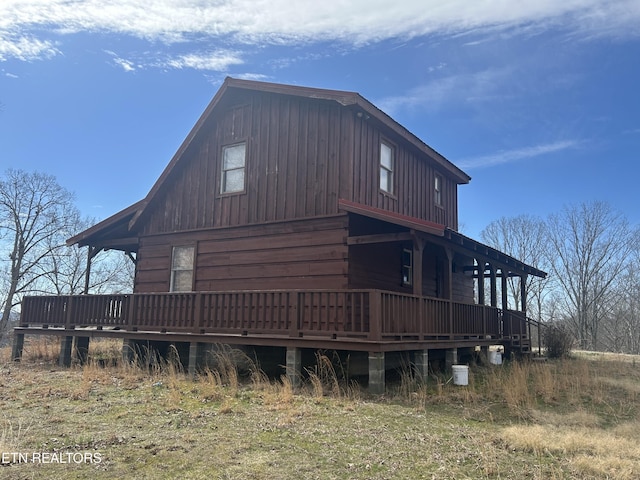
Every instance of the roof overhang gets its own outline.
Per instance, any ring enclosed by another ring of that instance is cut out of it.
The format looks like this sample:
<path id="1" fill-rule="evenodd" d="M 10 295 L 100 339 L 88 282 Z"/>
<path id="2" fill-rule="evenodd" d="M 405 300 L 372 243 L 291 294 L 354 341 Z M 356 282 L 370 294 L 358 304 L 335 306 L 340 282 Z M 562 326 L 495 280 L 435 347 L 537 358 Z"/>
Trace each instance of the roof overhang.
<path id="1" fill-rule="evenodd" d="M 346 200 L 340 199 L 338 203 L 339 208 L 347 212 L 356 214 L 408 228 L 412 231 L 419 232 L 424 235 L 428 241 L 447 247 L 474 258 L 479 262 L 489 263 L 499 268 L 510 275 L 532 275 L 538 277 L 545 278 L 547 273 L 523 262 L 490 246 L 484 244 L 440 224 L 396 213 Z"/>
<path id="2" fill-rule="evenodd" d="M 110 249 L 121 250 L 127 252 L 136 252 L 138 248 L 138 240 L 137 236 L 133 235 L 129 229 L 129 222 L 142 206 L 142 202 L 140 201 L 115 214 L 70 238 L 66 242 L 68 246 L 78 245 L 79 247 L 88 246 L 95 248 L 108 250 Z"/>

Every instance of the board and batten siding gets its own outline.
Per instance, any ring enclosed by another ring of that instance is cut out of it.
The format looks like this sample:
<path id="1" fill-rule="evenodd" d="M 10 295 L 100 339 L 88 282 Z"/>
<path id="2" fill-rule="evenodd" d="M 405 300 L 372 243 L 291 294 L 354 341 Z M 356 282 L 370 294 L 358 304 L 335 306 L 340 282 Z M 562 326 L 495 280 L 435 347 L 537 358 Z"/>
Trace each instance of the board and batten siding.
<path id="1" fill-rule="evenodd" d="M 151 207 L 144 228 L 144 234 L 245 225 L 334 214 L 338 213 L 338 198 L 349 198 L 349 183 L 352 153 L 352 113 L 333 102 L 322 102 L 286 96 L 260 94 L 253 92 L 244 99 L 245 103 L 218 112 L 205 135 L 187 149 L 182 159 Z M 220 194 L 221 155 L 222 147 L 246 141 L 245 190 L 240 193 Z"/>
<path id="2" fill-rule="evenodd" d="M 135 293 L 169 292 L 171 254 L 173 246 L 191 245 L 195 246 L 194 291 L 218 291 L 264 289 L 347 289 L 347 215 L 336 216 L 289 222 L 278 222 L 254 226 L 232 227 L 144 237 L 139 247 Z"/>
<path id="3" fill-rule="evenodd" d="M 386 135 L 381 127 L 364 116 L 355 118 L 355 159 L 353 181 L 353 201 L 400 214 L 435 222 L 457 230 L 458 226 L 457 205 L 457 183 L 444 172 L 437 170 L 435 163 L 411 146 L 390 135 Z M 393 193 L 387 193 L 379 189 L 379 162 L 381 141 L 394 148 L 394 178 Z M 442 182 L 442 206 L 435 205 L 434 183 L 436 174 L 440 175 Z"/>
<path id="4" fill-rule="evenodd" d="M 385 126 L 333 101 L 259 92 L 244 92 L 243 96 L 236 96 L 217 108 L 184 153 L 145 213 L 142 235 L 190 230 L 244 225 L 336 214 L 340 198 L 401 214 L 436 222 L 457 229 L 457 184 L 443 172 L 439 172 L 442 179 L 442 207 L 434 206 L 434 177 L 438 173 L 436 163 L 400 138 L 385 130 Z M 222 147 L 246 141 L 245 191 L 239 193 L 220 194 L 221 157 Z M 379 169 L 380 143 L 384 140 L 394 147 L 394 191 L 391 196 L 379 190 Z"/>

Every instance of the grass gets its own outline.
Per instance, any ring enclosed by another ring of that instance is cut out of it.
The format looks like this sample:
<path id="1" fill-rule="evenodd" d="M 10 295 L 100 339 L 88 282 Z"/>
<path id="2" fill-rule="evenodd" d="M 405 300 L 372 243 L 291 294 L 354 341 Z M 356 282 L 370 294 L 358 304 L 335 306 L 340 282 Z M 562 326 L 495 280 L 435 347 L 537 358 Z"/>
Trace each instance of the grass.
<path id="1" fill-rule="evenodd" d="M 100 454 L 100 462 L 42 463 L 8 461 L 0 465 L 0 475 L 5 479 L 42 478 L 127 478 L 380 479 L 395 478 L 418 479 L 570 479 L 640 478 L 640 374 L 633 358 L 583 355 L 556 362 L 509 363 L 492 367 L 472 367 L 468 386 L 454 386 L 447 376 L 434 374 L 425 384 L 406 367 L 384 397 L 372 397 L 344 378 L 330 357 L 319 355 L 301 390 L 295 392 L 288 379 L 270 380 L 256 368 L 243 377 L 225 358 L 193 380 L 171 364 L 160 364 L 147 371 L 119 362 L 119 344 L 93 341 L 89 364 L 66 369 L 55 366 L 56 347 L 34 344 L 26 346 L 24 362 L 13 365 L 3 351 L 0 381 L 0 447 L 3 453 Z M 95 361 L 112 357 L 114 362 Z"/>

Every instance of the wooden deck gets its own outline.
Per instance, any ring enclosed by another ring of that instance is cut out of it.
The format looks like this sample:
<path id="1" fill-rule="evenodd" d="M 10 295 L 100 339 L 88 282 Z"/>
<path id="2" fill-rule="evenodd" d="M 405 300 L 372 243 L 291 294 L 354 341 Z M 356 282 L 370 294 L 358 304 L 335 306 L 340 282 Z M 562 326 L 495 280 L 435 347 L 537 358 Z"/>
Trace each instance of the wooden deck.
<path id="1" fill-rule="evenodd" d="M 357 290 L 278 290 L 63 296 L 47 296 L 27 297 L 23 300 L 20 325 L 16 329 L 17 333 L 81 336 L 117 336 L 125 338 L 190 338 L 194 341 L 257 344 L 280 346 L 296 345 L 317 348 L 389 351 L 416 348 L 446 348 L 472 344 L 480 345 L 518 343 L 526 342 L 529 337 L 527 320 L 520 312 L 506 311 L 493 307 L 371 289 Z"/>

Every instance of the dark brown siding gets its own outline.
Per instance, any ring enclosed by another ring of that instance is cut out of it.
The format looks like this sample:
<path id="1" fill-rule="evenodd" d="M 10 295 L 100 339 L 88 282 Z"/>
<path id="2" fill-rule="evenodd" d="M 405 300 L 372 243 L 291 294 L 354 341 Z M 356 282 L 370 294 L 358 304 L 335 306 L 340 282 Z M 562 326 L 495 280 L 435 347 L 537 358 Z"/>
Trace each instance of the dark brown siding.
<path id="1" fill-rule="evenodd" d="M 337 203 L 340 198 L 410 216 L 445 224 L 457 229 L 457 185 L 441 171 L 443 208 L 434 205 L 434 189 L 435 163 L 399 138 L 385 137 L 384 126 L 357 114 L 353 109 L 332 101 L 245 91 L 242 96 L 234 96 L 221 103 L 189 146 L 149 206 L 142 222 L 144 235 L 250 224 L 337 214 Z M 223 146 L 246 141 L 246 190 L 241 193 L 220 195 L 221 150 Z M 379 190 L 379 157 L 380 143 L 383 139 L 395 148 L 394 195 L 389 195 Z"/>
<path id="2" fill-rule="evenodd" d="M 436 171 L 434 163 L 411 147 L 391 137 L 386 137 L 381 129 L 363 116 L 355 118 L 355 159 L 353 182 L 353 201 L 394 212 L 442 224 L 457 230 L 457 184 L 444 173 Z M 389 194 L 379 189 L 379 166 L 380 144 L 383 141 L 394 148 L 394 194 Z M 437 172 L 442 177 L 442 207 L 435 206 L 434 182 Z"/>
<path id="3" fill-rule="evenodd" d="M 141 239 L 136 284 L 136 293 L 169 291 L 170 258 L 173 245 L 196 245 L 195 291 L 211 291 L 261 289 L 296 289 L 300 288 L 339 289 L 347 288 L 347 249 L 345 240 L 347 233 L 347 215 L 292 222 L 207 230 L 187 233 L 151 236 Z"/>
<path id="4" fill-rule="evenodd" d="M 144 222 L 144 234 L 241 225 L 334 214 L 338 213 L 337 204 L 338 198 L 349 198 L 353 138 L 352 129 L 353 113 L 334 102 L 326 102 L 286 96 L 260 94 L 253 92 L 242 99 L 244 103 L 221 110 L 209 125 L 205 138 L 201 138 L 187 149 L 185 156 L 166 182 L 162 192 L 155 199 Z M 243 193 L 220 195 L 220 158 L 222 146 L 247 141 L 246 160 L 246 189 Z"/>

